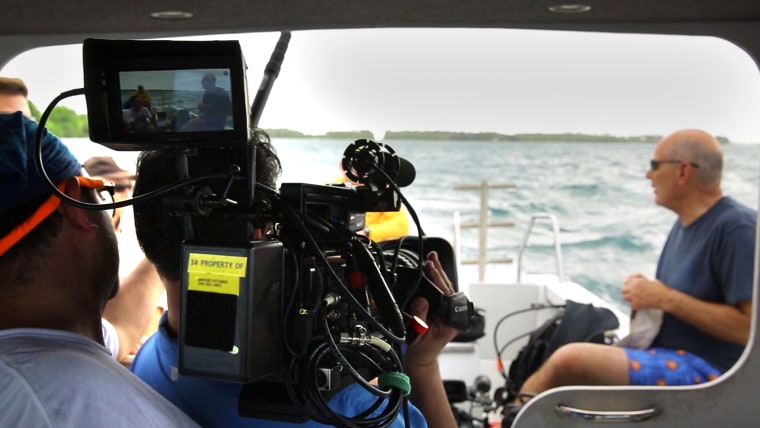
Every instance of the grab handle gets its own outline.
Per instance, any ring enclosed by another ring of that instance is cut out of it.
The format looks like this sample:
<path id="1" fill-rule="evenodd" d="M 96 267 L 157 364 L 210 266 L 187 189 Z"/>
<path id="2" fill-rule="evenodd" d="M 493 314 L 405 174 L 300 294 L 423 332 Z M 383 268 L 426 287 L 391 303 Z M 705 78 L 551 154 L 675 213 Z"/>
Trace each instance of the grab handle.
<path id="1" fill-rule="evenodd" d="M 556 412 L 562 415 L 578 418 L 594 422 L 602 422 L 606 423 L 615 422 L 640 422 L 651 418 L 657 415 L 660 411 L 655 407 L 642 410 L 620 411 L 599 411 L 579 409 L 559 404 L 555 409 Z"/>

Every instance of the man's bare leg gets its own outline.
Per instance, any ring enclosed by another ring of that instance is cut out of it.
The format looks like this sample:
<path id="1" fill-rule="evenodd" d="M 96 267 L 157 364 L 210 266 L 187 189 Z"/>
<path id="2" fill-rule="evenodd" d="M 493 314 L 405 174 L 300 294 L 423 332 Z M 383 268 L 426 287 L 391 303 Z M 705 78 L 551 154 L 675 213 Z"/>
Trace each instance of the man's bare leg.
<path id="1" fill-rule="evenodd" d="M 537 371 L 526 380 L 519 393 L 532 394 L 537 394 L 553 387 L 569 385 L 625 385 L 629 384 L 628 361 L 624 348 L 607 345 L 588 343 L 571 343 L 561 347 L 551 355 Z M 519 399 L 515 404 L 520 404 Z"/>

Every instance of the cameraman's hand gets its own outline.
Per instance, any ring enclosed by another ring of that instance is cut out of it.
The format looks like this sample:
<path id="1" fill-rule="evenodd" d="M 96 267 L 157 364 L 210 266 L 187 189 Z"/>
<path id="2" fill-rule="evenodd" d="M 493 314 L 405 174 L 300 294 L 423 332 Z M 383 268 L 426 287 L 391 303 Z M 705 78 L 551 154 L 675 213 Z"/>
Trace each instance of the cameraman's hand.
<path id="1" fill-rule="evenodd" d="M 410 307 L 410 315 L 418 317 L 427 322 L 429 329 L 414 340 L 407 350 L 406 357 L 407 366 L 412 364 L 419 365 L 428 365 L 436 363 L 437 356 L 446 344 L 457 335 L 458 331 L 454 328 L 446 325 L 439 317 L 428 317 L 429 303 L 424 297 L 417 296 L 412 301 Z M 436 252 L 432 251 L 428 255 L 424 266 L 425 274 L 435 286 L 446 295 L 450 295 L 455 291 L 440 262 Z"/>
<path id="2" fill-rule="evenodd" d="M 437 356 L 446 344 L 458 334 L 457 330 L 447 325 L 438 317 L 428 317 L 429 304 L 424 297 L 415 297 L 412 301 L 410 307 L 410 315 L 418 317 L 428 323 L 429 329 L 414 340 L 407 350 L 405 357 L 405 366 L 412 386 L 411 393 L 411 400 L 422 412 L 426 419 L 428 426 L 444 428 L 448 427 L 455 428 L 457 424 L 448 402 L 438 365 Z M 424 267 L 425 272 L 429 279 L 445 294 L 452 294 L 454 290 L 440 263 L 436 252 L 429 252 Z"/>

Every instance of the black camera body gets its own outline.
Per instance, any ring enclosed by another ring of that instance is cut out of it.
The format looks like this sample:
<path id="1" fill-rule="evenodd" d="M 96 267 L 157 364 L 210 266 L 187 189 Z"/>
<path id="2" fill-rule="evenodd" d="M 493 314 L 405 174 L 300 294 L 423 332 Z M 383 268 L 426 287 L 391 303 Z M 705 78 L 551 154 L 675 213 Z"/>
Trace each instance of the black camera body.
<path id="1" fill-rule="evenodd" d="M 401 345 L 417 337 L 407 328 L 406 307 L 414 296 L 424 296 L 431 302 L 431 311 L 462 330 L 468 328 L 472 304 L 460 293 L 446 297 L 421 274 L 426 252 L 436 251 L 451 281 L 456 284 L 454 252 L 446 241 L 439 238 L 409 237 L 377 244 L 357 235 L 352 228 L 352 218 L 364 212 L 368 189 L 300 183 L 283 183 L 278 193 L 259 192 L 257 198 L 256 222 L 276 224 L 276 232 L 265 241 L 221 242 L 210 237 L 183 244 L 182 319 L 180 333 L 180 373 L 244 383 L 238 409 L 243 416 L 301 422 L 311 419 L 334 423 L 325 416 L 327 399 L 359 377 L 366 382 L 387 372 L 403 372 L 400 355 Z M 221 209 L 209 215 L 233 225 L 241 213 Z M 316 395 L 323 403 L 311 402 Z"/>
<path id="2" fill-rule="evenodd" d="M 275 241 L 252 241 L 238 246 L 220 246 L 201 243 L 185 243 L 182 248 L 184 265 L 182 283 L 179 369 L 184 374 L 241 382 L 247 382 L 277 372 L 282 354 L 282 333 L 279 310 L 281 306 L 284 264 L 282 243 Z"/>
<path id="3" fill-rule="evenodd" d="M 396 385 L 371 385 L 369 380 L 387 373 L 403 373 L 400 348 L 414 337 L 407 333 L 406 307 L 414 296 L 423 295 L 431 302 L 431 311 L 458 328 L 467 329 L 473 306 L 460 292 L 446 297 L 422 274 L 426 252 L 436 250 L 449 278 L 456 289 L 456 264 L 451 246 L 440 238 L 410 237 L 378 244 L 356 233 L 358 219 L 367 211 L 398 211 L 403 199 L 398 188 L 414 180 L 414 167 L 389 147 L 369 140 L 358 140 L 348 146 L 341 161 L 345 172 L 358 186 L 284 183 L 278 192 L 256 183 L 256 148 L 247 141 L 251 136 L 244 63 L 238 42 L 105 41 L 88 39 L 84 44 L 85 86 L 92 140 L 117 150 L 165 150 L 177 159 L 178 182 L 154 196 L 161 198 L 167 211 L 183 219 L 186 239 L 182 246 L 181 325 L 179 335 L 179 371 L 184 374 L 245 384 L 239 403 L 240 415 L 297 422 L 311 419 L 342 427 L 353 415 L 336 417 L 327 405 L 328 398 L 351 382 L 359 382 L 387 404 L 376 418 L 379 426 L 396 417 L 406 393 Z M 205 91 L 221 92 L 206 85 L 205 78 L 215 73 L 217 86 L 231 99 L 224 124 L 216 121 L 213 128 L 190 127 L 203 121 L 207 95 L 188 85 L 204 81 Z M 131 128 L 124 102 L 136 99 L 128 94 L 137 85 L 151 89 L 152 126 L 146 129 Z M 211 162 L 216 154 L 231 148 L 245 153 L 233 163 L 224 164 L 211 176 L 193 174 L 187 159 L 197 156 L 200 162 Z M 254 239 L 255 232 L 272 226 L 266 236 Z M 194 227 L 200 219 L 210 228 Z"/>

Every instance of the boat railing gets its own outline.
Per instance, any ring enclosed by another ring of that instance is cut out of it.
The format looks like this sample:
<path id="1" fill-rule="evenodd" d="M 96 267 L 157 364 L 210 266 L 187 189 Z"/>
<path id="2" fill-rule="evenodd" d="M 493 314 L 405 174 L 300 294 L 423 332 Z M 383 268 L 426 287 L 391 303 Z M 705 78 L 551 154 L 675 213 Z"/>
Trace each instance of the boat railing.
<path id="1" fill-rule="evenodd" d="M 483 282 L 485 278 L 486 265 L 490 263 L 502 263 L 506 264 L 514 262 L 511 258 L 507 257 L 497 258 L 488 258 L 487 253 L 487 244 L 488 228 L 493 227 L 513 227 L 515 222 L 509 221 L 499 221 L 489 222 L 488 215 L 489 190 L 494 189 L 511 189 L 517 186 L 512 183 L 490 183 L 483 181 L 478 184 L 471 184 L 454 186 L 454 190 L 480 190 L 480 201 L 479 220 L 475 222 L 462 223 L 459 211 L 454 213 L 453 238 L 455 251 L 457 252 L 457 258 L 461 264 L 478 264 L 478 281 Z M 464 259 L 459 258 L 461 236 L 460 231 L 464 228 L 478 228 L 478 259 Z"/>
<path id="2" fill-rule="evenodd" d="M 529 238 L 533 231 L 533 229 L 537 222 L 541 220 L 547 220 L 551 223 L 553 240 L 556 272 L 558 281 L 564 281 L 565 277 L 562 259 L 561 244 L 559 237 L 559 223 L 555 215 L 545 213 L 541 213 L 532 215 L 531 217 L 518 253 L 517 268 L 517 283 L 521 283 L 522 275 L 522 263 L 524 254 L 527 248 Z"/>

